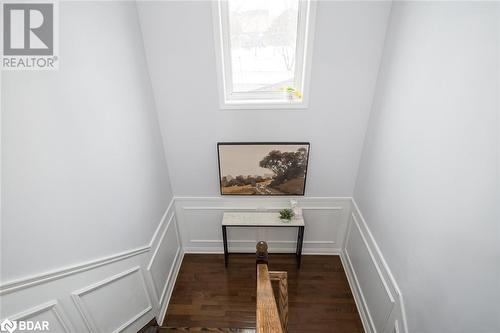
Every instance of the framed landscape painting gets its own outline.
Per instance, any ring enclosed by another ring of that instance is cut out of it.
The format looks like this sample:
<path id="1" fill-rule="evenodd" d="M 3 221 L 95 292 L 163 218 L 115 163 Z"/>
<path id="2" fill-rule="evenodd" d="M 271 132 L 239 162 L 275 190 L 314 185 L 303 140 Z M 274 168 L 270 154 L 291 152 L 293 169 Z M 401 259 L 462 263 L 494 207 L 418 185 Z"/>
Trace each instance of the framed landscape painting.
<path id="1" fill-rule="evenodd" d="M 310 144 L 306 142 L 276 143 L 225 142 L 217 144 L 218 150 L 219 174 L 221 195 L 304 195 L 307 173 Z"/>

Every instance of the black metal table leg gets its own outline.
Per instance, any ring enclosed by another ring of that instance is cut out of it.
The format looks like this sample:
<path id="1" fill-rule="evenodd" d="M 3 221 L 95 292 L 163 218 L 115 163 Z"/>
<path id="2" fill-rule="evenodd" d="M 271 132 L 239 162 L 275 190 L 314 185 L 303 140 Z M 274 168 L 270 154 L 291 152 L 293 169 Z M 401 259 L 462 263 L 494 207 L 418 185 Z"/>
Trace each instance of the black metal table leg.
<path id="1" fill-rule="evenodd" d="M 300 226 L 298 231 L 297 246 L 296 254 L 297 260 L 297 265 L 300 269 L 302 252 L 303 243 L 304 231 L 305 227 L 304 226 Z"/>
<path id="2" fill-rule="evenodd" d="M 228 265 L 228 250 L 227 237 L 227 233 L 226 226 L 222 226 L 223 243 L 224 251 L 224 257 L 225 267 L 229 266 Z"/>

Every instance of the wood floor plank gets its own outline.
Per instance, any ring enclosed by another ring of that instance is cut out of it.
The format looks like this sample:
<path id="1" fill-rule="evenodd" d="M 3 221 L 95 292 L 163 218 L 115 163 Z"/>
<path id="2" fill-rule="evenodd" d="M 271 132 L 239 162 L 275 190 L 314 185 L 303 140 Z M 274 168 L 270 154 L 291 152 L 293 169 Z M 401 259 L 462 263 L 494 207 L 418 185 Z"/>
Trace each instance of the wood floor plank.
<path id="1" fill-rule="evenodd" d="M 241 328 L 254 328 L 256 323 L 256 268 L 254 255 L 232 254 L 229 259 L 229 267 L 224 269 L 224 255 L 185 254 L 163 325 L 170 327 L 206 327 Z M 357 333 L 363 332 L 362 324 L 339 256 L 303 256 L 301 268 L 297 268 L 294 255 L 269 255 L 269 271 L 288 271 L 289 314 L 288 333 L 316 332 Z"/>

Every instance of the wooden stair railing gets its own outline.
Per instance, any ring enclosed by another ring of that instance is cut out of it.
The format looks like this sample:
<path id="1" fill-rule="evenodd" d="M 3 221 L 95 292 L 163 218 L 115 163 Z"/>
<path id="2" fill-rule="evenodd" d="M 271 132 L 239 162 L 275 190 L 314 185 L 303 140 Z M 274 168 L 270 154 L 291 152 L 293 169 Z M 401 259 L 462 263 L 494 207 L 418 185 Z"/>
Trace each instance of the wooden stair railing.
<path id="1" fill-rule="evenodd" d="M 271 281 L 278 281 L 279 290 L 278 293 L 278 308 L 280 317 L 281 325 L 282 323 L 283 332 L 287 333 L 288 315 L 288 291 L 287 276 L 287 272 L 281 271 L 270 271 L 269 276 Z"/>
<path id="2" fill-rule="evenodd" d="M 287 333 L 288 311 L 287 272 L 273 272 L 268 270 L 268 260 L 267 243 L 262 241 L 256 245 L 257 250 L 256 254 L 257 260 L 257 299 L 256 322 L 256 333 Z M 278 298 L 279 310 L 278 310 L 271 282 L 273 279 L 279 282 L 279 296 Z"/>

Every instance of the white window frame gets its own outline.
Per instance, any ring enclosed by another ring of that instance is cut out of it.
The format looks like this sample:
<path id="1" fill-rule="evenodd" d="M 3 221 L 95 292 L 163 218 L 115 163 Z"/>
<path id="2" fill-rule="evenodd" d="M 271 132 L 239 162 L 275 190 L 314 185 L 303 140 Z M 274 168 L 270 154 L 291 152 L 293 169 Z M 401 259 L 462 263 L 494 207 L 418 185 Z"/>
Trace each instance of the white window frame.
<path id="1" fill-rule="evenodd" d="M 231 67 L 229 25 L 228 4 L 227 0 L 217 0 L 213 2 L 213 13 L 214 37 L 216 54 L 218 87 L 219 92 L 220 106 L 221 109 L 304 109 L 308 107 L 311 64 L 313 46 L 316 5 L 316 0 L 299 0 L 299 10 L 295 67 L 295 81 L 294 88 L 302 93 L 302 97 L 291 100 L 287 100 L 285 92 L 232 92 L 232 78 Z"/>

